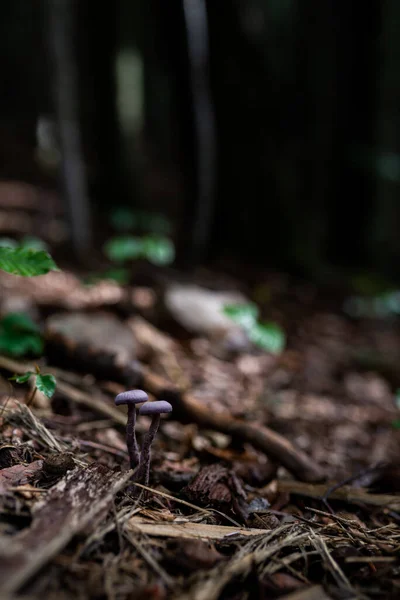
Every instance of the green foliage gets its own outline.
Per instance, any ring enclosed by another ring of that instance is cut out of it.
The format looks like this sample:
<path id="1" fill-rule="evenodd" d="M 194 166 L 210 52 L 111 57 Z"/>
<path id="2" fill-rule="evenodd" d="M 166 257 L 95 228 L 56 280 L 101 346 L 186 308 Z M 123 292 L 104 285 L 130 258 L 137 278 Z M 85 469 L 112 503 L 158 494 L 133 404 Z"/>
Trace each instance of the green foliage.
<path id="1" fill-rule="evenodd" d="M 24 384 L 25 383 L 29 380 L 32 375 L 34 375 L 36 374 L 30 371 L 28 371 L 23 374 L 19 375 L 15 375 L 9 379 L 12 380 L 13 380 L 20 384 Z"/>
<path id="2" fill-rule="evenodd" d="M 131 233 L 124 233 L 113 237 L 106 242 L 103 249 L 105 254 L 111 261 L 119 263 L 140 259 L 144 259 L 155 265 L 161 266 L 171 264 L 175 257 L 175 251 L 173 243 L 168 237 L 171 233 L 171 227 L 169 221 L 162 214 L 143 211 L 137 211 L 124 207 L 117 207 L 111 214 L 111 222 L 116 231 L 127 232 L 138 231 L 147 233 L 139 235 Z M 117 272 L 117 279 L 121 274 Z"/>
<path id="3" fill-rule="evenodd" d="M 249 337 L 252 342 L 263 349 L 274 354 L 279 354 L 284 350 L 286 341 L 285 335 L 282 329 L 276 324 L 272 322 L 270 323 L 255 323 L 248 331 Z"/>
<path id="4" fill-rule="evenodd" d="M 224 313 L 236 323 L 241 326 L 245 329 L 252 328 L 256 323 L 259 315 L 259 311 L 258 307 L 254 304 L 234 304 L 232 305 L 226 305 L 224 308 Z"/>
<path id="5" fill-rule="evenodd" d="M 38 326 L 31 320 L 29 316 L 23 313 L 8 313 L 0 322 L 0 351 L 14 357 L 19 357 L 30 354 L 39 355 L 43 352 L 43 341 Z"/>
<path id="6" fill-rule="evenodd" d="M 236 323 L 242 327 L 247 333 L 251 341 L 259 347 L 274 354 L 278 354 L 282 352 L 285 346 L 286 338 L 282 329 L 276 323 L 261 323 L 258 321 L 259 313 L 258 307 L 252 303 L 247 304 L 234 304 L 225 306 L 223 312 Z"/>
<path id="7" fill-rule="evenodd" d="M 22 374 L 11 377 L 10 380 L 16 381 L 18 383 L 23 384 L 27 382 L 31 377 L 35 377 L 35 388 L 45 395 L 47 398 L 51 398 L 53 396 L 56 389 L 56 379 L 53 375 L 49 374 L 42 374 L 38 367 L 36 372 L 28 371 Z"/>
<path id="8" fill-rule="evenodd" d="M 53 375 L 49 374 L 36 374 L 36 386 L 39 391 L 44 394 L 47 398 L 51 398 L 54 394 L 56 387 L 56 379 Z"/>
<path id="9" fill-rule="evenodd" d="M 173 244 L 167 237 L 153 235 L 151 236 L 146 236 L 142 238 L 143 250 L 143 257 L 153 264 L 160 266 L 171 264 L 175 257 L 175 252 Z"/>
<path id="10" fill-rule="evenodd" d="M 0 247 L 16 248 L 18 245 L 18 244 L 15 239 L 5 237 L 1 237 L 3 238 L 0 238 Z"/>
<path id="11" fill-rule="evenodd" d="M 47 252 L 49 249 L 47 243 L 42 240 L 41 239 L 34 236 L 25 236 L 21 241 L 20 246 L 24 248 L 27 248 L 40 251 L 41 250 Z"/>
<path id="12" fill-rule="evenodd" d="M 14 248 L 5 246 L 0 246 L 0 269 L 11 274 L 29 277 L 37 276 L 45 274 L 52 270 L 58 270 L 58 268 L 49 254 L 42 250 L 35 250 L 31 248 L 19 246 Z"/>
<path id="13" fill-rule="evenodd" d="M 400 315 L 400 292 L 397 290 L 393 291 L 389 291 L 372 297 L 354 296 L 350 296 L 344 303 L 344 310 L 349 316 L 357 318 L 386 318 L 392 316 L 396 316 Z"/>
<path id="14" fill-rule="evenodd" d="M 104 251 L 107 257 L 112 261 L 117 262 L 121 262 L 138 259 L 142 256 L 142 240 L 138 237 L 127 235 L 125 236 L 116 236 L 107 241 L 104 247 Z"/>
<path id="15" fill-rule="evenodd" d="M 19 248 L 17 247 L 24 248 L 35 250 L 39 250 L 48 251 L 48 247 L 46 243 L 42 240 L 34 236 L 26 236 L 21 239 L 20 243 L 15 239 L 4 237 L 0 239 L 0 247 Z"/>
<path id="16" fill-rule="evenodd" d="M 173 244 L 168 238 L 161 236 L 151 235 L 139 237 L 131 235 L 116 236 L 107 241 L 104 247 L 104 251 L 106 255 L 111 261 L 118 262 L 124 262 L 130 260 L 145 259 L 154 264 L 160 266 L 170 264 L 175 259 L 175 252 Z"/>

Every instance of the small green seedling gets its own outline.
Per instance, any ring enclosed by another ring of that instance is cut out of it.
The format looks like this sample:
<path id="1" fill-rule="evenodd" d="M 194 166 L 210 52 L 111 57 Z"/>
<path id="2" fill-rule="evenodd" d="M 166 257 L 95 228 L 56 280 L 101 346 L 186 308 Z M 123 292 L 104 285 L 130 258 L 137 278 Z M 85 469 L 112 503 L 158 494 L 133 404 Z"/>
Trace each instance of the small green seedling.
<path id="1" fill-rule="evenodd" d="M 258 322 L 259 312 L 258 307 L 252 303 L 247 304 L 236 304 L 226 305 L 223 310 L 224 314 L 226 315 L 245 330 L 250 340 L 260 348 L 274 354 L 280 354 L 284 349 L 286 342 L 285 334 L 281 327 L 275 323 L 269 322 Z"/>
<path id="2" fill-rule="evenodd" d="M 39 367 L 36 364 L 36 372 L 28 371 L 22 374 L 15 375 L 9 379 L 12 381 L 16 381 L 16 383 L 23 384 L 28 382 L 31 377 L 34 377 L 35 381 L 35 386 L 31 395 L 27 403 L 29 407 L 32 403 L 36 393 L 38 390 L 45 395 L 49 399 L 53 396 L 56 388 L 56 379 L 53 375 L 49 374 L 42 374 Z"/>
<path id="3" fill-rule="evenodd" d="M 133 236 L 135 235 L 120 235 L 112 238 L 107 241 L 104 247 L 104 252 L 108 259 L 119 264 L 131 260 L 144 259 L 155 265 L 160 266 L 171 264 L 175 257 L 175 251 L 174 246 L 171 240 L 165 236 L 157 235 Z"/>

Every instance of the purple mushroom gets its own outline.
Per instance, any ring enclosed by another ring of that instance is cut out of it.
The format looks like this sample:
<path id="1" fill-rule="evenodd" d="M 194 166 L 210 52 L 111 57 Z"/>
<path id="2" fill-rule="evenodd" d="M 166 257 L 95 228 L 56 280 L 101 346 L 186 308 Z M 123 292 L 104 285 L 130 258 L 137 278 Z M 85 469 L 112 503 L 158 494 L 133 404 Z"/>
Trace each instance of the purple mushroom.
<path id="1" fill-rule="evenodd" d="M 153 401 L 155 402 L 150 402 L 142 406 L 139 411 L 139 415 L 145 415 L 152 416 L 152 420 L 148 431 L 143 441 L 142 451 L 140 461 L 139 475 L 138 479 L 144 478 L 143 484 L 148 486 L 150 468 L 151 446 L 158 430 L 161 418 L 161 414 L 169 413 L 172 412 L 172 405 L 166 401 Z"/>
<path id="2" fill-rule="evenodd" d="M 135 432 L 136 422 L 136 405 L 138 404 L 147 402 L 148 396 L 143 390 L 135 389 L 118 394 L 115 399 L 115 403 L 117 406 L 126 404 L 128 409 L 128 417 L 126 431 L 126 442 L 129 455 L 131 469 L 135 468 L 139 463 L 140 459 L 140 454 Z"/>

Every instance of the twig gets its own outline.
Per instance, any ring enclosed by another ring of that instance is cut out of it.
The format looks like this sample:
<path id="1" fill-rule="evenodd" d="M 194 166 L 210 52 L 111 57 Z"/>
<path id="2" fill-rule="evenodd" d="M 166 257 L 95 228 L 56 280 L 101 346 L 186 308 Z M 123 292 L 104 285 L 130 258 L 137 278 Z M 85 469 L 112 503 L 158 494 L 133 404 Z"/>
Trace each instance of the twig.
<path id="1" fill-rule="evenodd" d="M 297 478 L 303 481 L 310 482 L 322 481 L 325 477 L 323 470 L 304 452 L 278 433 L 264 426 L 259 425 L 255 422 L 249 423 L 231 417 L 229 413 L 222 414 L 211 411 L 190 394 L 183 394 L 178 390 L 173 388 L 162 378 L 143 367 L 143 387 L 155 396 L 170 401 L 173 406 L 174 418 L 195 423 L 204 428 L 211 429 L 230 435 L 238 440 L 249 443 L 285 467 Z"/>
<path id="2" fill-rule="evenodd" d="M 351 503 L 363 503 L 369 505 L 389 508 L 392 510 L 400 510 L 400 494 L 377 494 L 369 493 L 368 490 L 361 488 L 355 488 L 348 486 L 343 486 L 331 493 L 331 498 Z M 323 485 L 309 484 L 293 480 L 287 481 L 281 479 L 278 483 L 278 491 L 296 494 L 298 495 L 322 500 L 327 490 L 331 489 L 331 485 Z"/>

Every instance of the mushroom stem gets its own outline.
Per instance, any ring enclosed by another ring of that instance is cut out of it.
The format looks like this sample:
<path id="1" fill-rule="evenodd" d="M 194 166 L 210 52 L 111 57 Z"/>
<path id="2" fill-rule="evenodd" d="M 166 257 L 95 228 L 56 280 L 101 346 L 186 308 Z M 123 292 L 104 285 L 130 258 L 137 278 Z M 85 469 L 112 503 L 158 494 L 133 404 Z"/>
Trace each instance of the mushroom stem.
<path id="1" fill-rule="evenodd" d="M 126 433 L 126 441 L 130 462 L 130 468 L 133 469 L 139 464 L 140 458 L 140 454 L 135 432 L 136 424 L 136 409 L 135 405 L 128 405 L 128 409 Z"/>
<path id="2" fill-rule="evenodd" d="M 153 415 L 151 423 L 148 431 L 144 438 L 142 446 L 142 451 L 140 457 L 140 465 L 138 475 L 138 480 L 143 479 L 143 484 L 147 486 L 149 482 L 150 463 L 151 457 L 151 446 L 154 440 L 156 434 L 158 430 L 160 422 L 160 414 Z"/>

